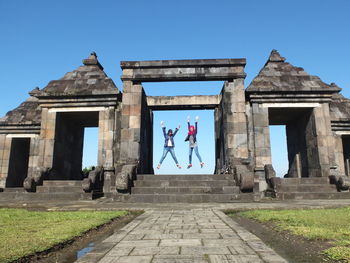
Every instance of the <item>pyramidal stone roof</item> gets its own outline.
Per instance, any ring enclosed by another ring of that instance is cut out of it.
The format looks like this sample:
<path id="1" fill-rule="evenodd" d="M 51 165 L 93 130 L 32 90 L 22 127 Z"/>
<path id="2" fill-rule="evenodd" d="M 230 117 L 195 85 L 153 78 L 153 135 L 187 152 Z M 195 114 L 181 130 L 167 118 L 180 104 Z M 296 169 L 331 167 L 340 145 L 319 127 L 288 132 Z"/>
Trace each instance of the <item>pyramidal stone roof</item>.
<path id="1" fill-rule="evenodd" d="M 332 96 L 332 100 L 330 104 L 330 110 L 331 120 L 334 121 L 349 121 L 350 119 L 350 100 L 346 98 L 340 94 L 335 94 Z"/>
<path id="2" fill-rule="evenodd" d="M 319 77 L 310 75 L 300 67 L 296 67 L 284 61 L 287 60 L 279 54 L 277 50 L 272 50 L 270 56 L 264 66 L 256 77 L 255 77 L 246 90 L 248 93 L 263 92 L 268 92 L 272 93 L 281 91 L 284 92 L 325 92 L 329 93 L 338 92 L 342 89 L 333 84 L 329 85 L 323 82 Z"/>
<path id="3" fill-rule="evenodd" d="M 46 97 L 66 97 L 89 96 L 113 96 L 120 93 L 113 81 L 107 76 L 103 70 L 103 68 L 97 59 L 97 55 L 94 51 L 87 59 L 83 60 L 84 65 L 73 71 L 68 73 L 62 78 L 58 80 L 50 81 L 46 87 L 42 89 L 36 88 L 28 93 L 32 96 L 13 110 L 8 112 L 4 117 L 0 118 L 0 126 L 13 125 L 40 125 L 41 119 L 41 110 L 39 100 Z"/>
<path id="4" fill-rule="evenodd" d="M 41 109 L 39 105 L 39 101 L 37 98 L 33 97 L 29 97 L 25 102 L 21 103 L 18 107 L 13 110 L 8 112 L 3 118 L 0 118 L 0 125 L 40 125 L 41 119 Z"/>
<path id="5" fill-rule="evenodd" d="M 111 79 L 107 76 L 103 70 L 103 68 L 97 59 L 97 55 L 94 51 L 88 58 L 83 60 L 84 65 L 75 70 L 71 72 L 66 73 L 64 77 L 58 80 L 54 80 L 49 82 L 47 86 L 41 90 L 35 89 L 29 93 L 31 95 L 39 98 L 42 97 L 58 97 L 62 96 L 64 97 L 89 96 L 96 95 L 94 96 L 103 95 L 114 95 L 119 94 L 119 90 Z"/>

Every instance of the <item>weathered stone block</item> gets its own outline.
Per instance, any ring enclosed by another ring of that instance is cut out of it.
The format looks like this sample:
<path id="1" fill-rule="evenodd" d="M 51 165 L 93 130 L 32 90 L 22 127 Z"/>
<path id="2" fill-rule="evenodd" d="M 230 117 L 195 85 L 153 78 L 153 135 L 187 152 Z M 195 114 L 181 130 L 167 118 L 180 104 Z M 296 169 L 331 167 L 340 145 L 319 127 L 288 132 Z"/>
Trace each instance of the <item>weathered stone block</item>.
<path id="1" fill-rule="evenodd" d="M 128 154 L 127 156 L 129 157 L 129 158 L 138 160 L 140 152 L 140 144 L 137 142 L 130 142 L 129 145 L 128 152 L 127 150 Z"/>
<path id="2" fill-rule="evenodd" d="M 130 122 L 129 127 L 132 128 L 141 128 L 141 120 L 140 116 L 130 116 Z"/>
<path id="3" fill-rule="evenodd" d="M 126 104 L 124 104 L 122 109 L 122 113 L 123 117 L 124 115 L 129 116 L 130 114 L 130 105 Z"/>
<path id="4" fill-rule="evenodd" d="M 135 105 L 131 105 L 130 108 L 130 115 L 135 116 L 137 116 L 141 114 L 141 104 L 137 104 Z"/>
<path id="5" fill-rule="evenodd" d="M 231 107 L 231 111 L 234 113 L 240 113 L 245 112 L 246 106 L 245 107 L 245 103 L 244 101 L 242 102 L 236 102 L 232 103 Z"/>
<path id="6" fill-rule="evenodd" d="M 121 116 L 121 127 L 123 128 L 127 128 L 125 129 L 129 128 L 129 119 L 130 119 L 128 115 L 124 116 Z"/>

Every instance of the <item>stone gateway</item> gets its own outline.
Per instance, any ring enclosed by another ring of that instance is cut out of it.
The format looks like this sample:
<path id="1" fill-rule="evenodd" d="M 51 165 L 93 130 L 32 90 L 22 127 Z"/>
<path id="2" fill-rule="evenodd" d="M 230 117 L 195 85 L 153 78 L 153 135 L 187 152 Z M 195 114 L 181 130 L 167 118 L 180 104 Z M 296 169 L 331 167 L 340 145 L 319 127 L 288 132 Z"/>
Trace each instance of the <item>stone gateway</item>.
<path id="1" fill-rule="evenodd" d="M 0 121 L 0 198 L 34 199 L 49 198 L 78 199 L 105 196 L 120 201 L 145 202 L 230 202 L 244 200 L 259 200 L 267 196 L 280 199 L 327 198 L 349 198 L 350 152 L 350 101 L 338 93 L 342 90 L 333 83 L 328 85 L 319 78 L 308 74 L 301 68 L 290 64 L 274 49 L 263 68 L 245 90 L 244 84 L 246 59 L 169 60 L 149 61 L 121 61 L 123 88 L 122 93 L 105 73 L 94 52 L 83 61 L 83 65 L 58 80 L 51 81 L 42 89 L 36 88 L 29 93 L 30 97 L 17 108 L 7 113 Z M 215 171 L 213 175 L 153 175 L 153 110 L 174 110 L 193 109 L 213 109 L 215 117 Z M 168 81 L 224 81 L 220 94 L 209 96 L 147 96 L 142 86 L 142 82 L 163 82 Z M 284 178 L 277 178 L 272 165 L 269 125 L 285 125 L 286 131 L 289 164 L 288 171 Z M 87 175 L 82 174 L 82 152 L 85 127 L 98 127 L 98 163 L 96 168 Z"/>

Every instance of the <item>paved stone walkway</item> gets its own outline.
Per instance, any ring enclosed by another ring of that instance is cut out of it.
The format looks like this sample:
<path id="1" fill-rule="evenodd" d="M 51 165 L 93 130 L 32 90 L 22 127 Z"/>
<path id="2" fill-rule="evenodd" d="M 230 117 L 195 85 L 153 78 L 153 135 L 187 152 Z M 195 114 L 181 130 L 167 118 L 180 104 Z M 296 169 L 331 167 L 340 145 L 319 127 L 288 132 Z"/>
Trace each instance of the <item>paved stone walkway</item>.
<path id="1" fill-rule="evenodd" d="M 103 263 L 125 262 L 136 263 L 150 262 L 154 263 L 158 262 L 175 263 L 192 262 L 196 263 L 209 262 L 214 263 L 223 262 L 227 263 L 236 262 L 250 262 L 254 263 L 265 262 L 275 263 L 283 262 L 287 262 L 258 238 L 240 226 L 222 212 L 215 209 L 169 210 L 146 210 L 146 212 L 135 219 L 123 228 L 105 240 L 92 251 L 76 261 L 78 263 L 92 263 L 96 262 Z"/>

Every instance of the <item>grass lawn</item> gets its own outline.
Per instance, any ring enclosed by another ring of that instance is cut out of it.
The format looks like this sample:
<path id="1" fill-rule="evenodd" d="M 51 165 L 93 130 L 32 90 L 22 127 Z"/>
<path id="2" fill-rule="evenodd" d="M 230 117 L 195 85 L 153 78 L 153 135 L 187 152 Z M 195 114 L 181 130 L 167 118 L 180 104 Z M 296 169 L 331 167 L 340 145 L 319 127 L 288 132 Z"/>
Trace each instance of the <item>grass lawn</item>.
<path id="1" fill-rule="evenodd" d="M 350 207 L 344 207 L 346 208 L 324 209 L 290 210 L 259 210 L 240 212 L 240 215 L 263 222 L 273 222 L 280 230 L 286 230 L 295 235 L 300 235 L 308 239 L 317 240 L 330 240 L 334 246 L 324 251 L 327 256 L 335 260 L 342 260 L 342 262 L 350 262 Z"/>
<path id="2" fill-rule="evenodd" d="M 22 209 L 0 209 L 0 262 L 8 262 L 36 252 L 43 251 L 57 244 L 71 239 L 92 228 L 96 227 L 109 221 L 113 218 L 127 215 L 128 211 L 89 211 L 67 212 L 39 212 L 29 211 Z"/>

